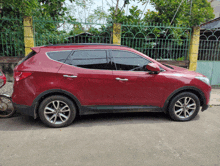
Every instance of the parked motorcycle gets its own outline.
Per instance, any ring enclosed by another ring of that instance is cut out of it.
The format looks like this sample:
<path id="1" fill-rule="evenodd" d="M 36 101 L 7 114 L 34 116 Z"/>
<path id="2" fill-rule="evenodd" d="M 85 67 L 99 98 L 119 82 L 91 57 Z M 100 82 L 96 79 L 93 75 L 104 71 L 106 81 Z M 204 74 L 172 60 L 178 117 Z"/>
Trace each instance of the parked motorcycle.
<path id="1" fill-rule="evenodd" d="M 5 94 L 0 94 L 0 118 L 7 118 L 13 116 L 13 115 L 15 112 L 12 101 L 10 96 Z M 6 83 L 6 78 L 3 72 L 0 69 L 0 88 L 2 88 Z"/>

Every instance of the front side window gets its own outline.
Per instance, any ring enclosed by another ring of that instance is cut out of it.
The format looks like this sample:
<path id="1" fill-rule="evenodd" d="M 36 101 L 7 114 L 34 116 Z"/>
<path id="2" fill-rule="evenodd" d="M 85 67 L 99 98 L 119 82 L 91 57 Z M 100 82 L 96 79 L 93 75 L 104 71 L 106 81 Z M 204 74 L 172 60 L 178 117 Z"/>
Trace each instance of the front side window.
<path id="1" fill-rule="evenodd" d="M 67 63 L 75 66 L 84 68 L 93 69 L 100 69 L 109 70 L 110 68 L 109 62 L 107 60 L 107 52 L 104 50 L 78 50 L 73 53 L 73 54 L 68 57 Z"/>
<path id="2" fill-rule="evenodd" d="M 126 51 L 114 50 L 111 53 L 112 61 L 115 66 L 116 70 L 121 70 L 140 71 L 144 71 L 147 69 L 143 67 L 146 66 L 150 61 L 142 57 L 141 56 L 131 52 Z"/>

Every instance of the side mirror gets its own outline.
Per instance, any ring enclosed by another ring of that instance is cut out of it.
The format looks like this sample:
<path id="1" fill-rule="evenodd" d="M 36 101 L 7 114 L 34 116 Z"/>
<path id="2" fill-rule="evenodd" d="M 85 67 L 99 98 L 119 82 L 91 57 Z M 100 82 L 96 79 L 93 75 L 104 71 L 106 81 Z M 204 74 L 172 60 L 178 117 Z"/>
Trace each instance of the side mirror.
<path id="1" fill-rule="evenodd" d="M 146 67 L 149 71 L 158 72 L 160 71 L 160 69 L 158 65 L 159 64 L 153 63 L 149 63 Z"/>

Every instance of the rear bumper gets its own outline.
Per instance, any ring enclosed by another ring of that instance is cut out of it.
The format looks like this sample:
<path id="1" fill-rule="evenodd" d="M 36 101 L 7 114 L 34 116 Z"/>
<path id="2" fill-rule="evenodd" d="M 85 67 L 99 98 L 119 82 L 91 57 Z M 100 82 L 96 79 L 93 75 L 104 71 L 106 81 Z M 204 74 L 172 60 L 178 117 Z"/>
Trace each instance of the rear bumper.
<path id="1" fill-rule="evenodd" d="M 37 117 L 35 114 L 35 110 L 34 112 L 35 108 L 35 105 L 30 106 L 17 104 L 15 103 L 13 103 L 14 109 L 18 112 L 25 115 L 31 116 L 35 118 Z"/>

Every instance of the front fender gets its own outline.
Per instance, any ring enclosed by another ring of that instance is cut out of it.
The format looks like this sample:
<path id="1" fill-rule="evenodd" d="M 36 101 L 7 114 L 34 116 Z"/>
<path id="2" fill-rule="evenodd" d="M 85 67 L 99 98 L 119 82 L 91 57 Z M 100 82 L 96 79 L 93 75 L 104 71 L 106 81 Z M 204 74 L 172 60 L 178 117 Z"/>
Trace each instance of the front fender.
<path id="1" fill-rule="evenodd" d="M 202 105 L 202 106 L 206 105 L 206 99 L 204 94 L 201 90 L 196 87 L 192 86 L 186 86 L 182 87 L 172 92 L 169 96 L 165 101 L 163 107 L 163 109 L 166 114 L 167 111 L 167 107 L 169 106 L 169 102 L 173 99 L 172 98 L 179 94 L 183 92 L 191 92 L 197 95 L 200 100 L 200 101 Z"/>

